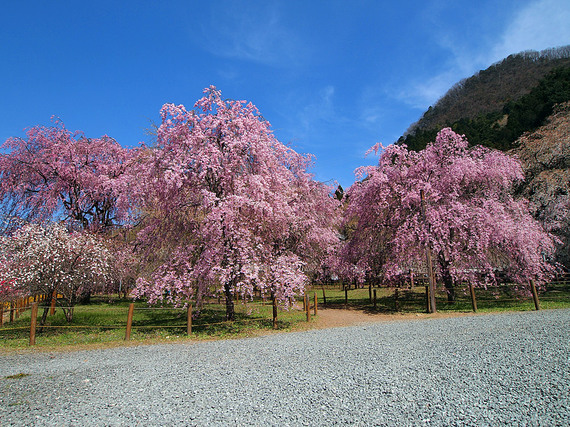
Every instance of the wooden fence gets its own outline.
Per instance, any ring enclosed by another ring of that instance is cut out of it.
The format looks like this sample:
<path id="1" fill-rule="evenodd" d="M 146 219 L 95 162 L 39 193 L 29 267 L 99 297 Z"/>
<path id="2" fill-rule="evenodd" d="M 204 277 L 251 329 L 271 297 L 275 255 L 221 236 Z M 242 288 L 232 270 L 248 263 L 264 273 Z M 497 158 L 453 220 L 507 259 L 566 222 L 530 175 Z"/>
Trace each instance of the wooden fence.
<path id="1" fill-rule="evenodd" d="M 411 304 L 418 306 L 418 299 L 424 299 L 426 311 L 430 311 L 427 285 L 424 292 L 421 286 L 409 287 L 383 288 L 384 296 L 379 298 L 377 294 L 378 288 L 368 285 L 368 305 L 370 309 L 378 310 L 380 305 L 385 309 L 392 311 L 405 311 L 406 307 Z M 191 335 L 193 326 L 192 319 L 192 304 L 185 309 L 185 325 L 139 325 L 133 324 L 133 315 L 136 310 L 177 310 L 172 308 L 140 307 L 136 308 L 134 303 L 130 303 L 124 312 L 125 323 L 118 325 L 80 325 L 58 326 L 43 325 L 42 328 L 86 328 L 125 329 L 125 340 L 131 340 L 132 329 L 167 328 L 185 329 L 186 335 Z M 29 328 L 30 345 L 34 345 L 36 340 L 38 309 L 41 302 L 45 301 L 50 297 L 43 295 L 23 298 L 0 305 L 0 318 L 8 317 L 10 322 L 14 322 L 25 310 L 31 310 L 31 314 L 29 327 L 20 327 L 11 329 L 24 329 Z M 485 290 L 468 286 L 455 290 L 459 300 L 464 301 L 470 298 L 473 312 L 478 310 L 478 301 L 484 302 L 488 305 L 494 302 L 521 301 L 520 297 L 514 294 L 509 286 L 501 286 L 489 287 Z M 311 320 L 311 314 L 317 316 L 319 304 L 323 307 L 337 307 L 341 305 L 346 306 L 349 302 L 362 308 L 363 303 L 362 299 L 348 299 L 353 290 L 344 285 L 344 301 L 329 297 L 327 302 L 326 290 L 332 288 L 324 286 L 320 289 L 313 289 L 312 296 L 307 292 L 302 301 L 307 323 Z M 547 301 L 556 301 L 562 293 L 570 300 L 570 275 L 563 275 L 545 287 L 540 294 L 540 298 Z M 539 295 L 532 282 L 529 282 L 535 309 L 540 310 Z M 273 306 L 272 326 L 277 329 L 277 306 L 275 301 L 269 301 Z M 52 295 L 50 314 L 54 315 L 55 301 L 60 295 Z M 213 323 L 201 323 L 199 327 L 205 327 L 227 323 L 228 322 L 217 322 Z M 445 294 L 438 294 L 439 303 L 445 302 Z M 501 298 L 496 298 L 492 295 L 501 293 Z M 250 321 L 257 321 L 266 319 L 255 318 Z M 360 295 L 367 290 L 360 288 Z M 511 293 L 512 299 L 504 298 Z M 319 302 L 319 295 L 322 290 L 322 297 Z M 392 291 L 391 295 L 386 293 Z"/>
<path id="2" fill-rule="evenodd" d="M 2 327 L 5 321 L 13 322 L 14 320 L 19 318 L 22 313 L 28 309 L 30 309 L 32 304 L 35 302 L 40 302 L 44 301 L 49 297 L 45 295 L 35 295 L 15 299 L 10 301 L 0 302 L 0 327 Z M 53 304 L 55 307 L 55 300 L 52 296 Z M 61 295 L 57 295 L 56 298 L 61 298 Z M 5 320 L 4 318 L 8 318 Z"/>
<path id="3" fill-rule="evenodd" d="M 374 310 L 380 309 L 400 311 L 411 304 L 418 307 L 418 299 L 424 300 L 424 308 L 427 313 L 431 311 L 427 278 L 418 275 L 412 281 L 397 287 L 387 288 L 374 283 L 360 287 L 353 283 L 345 284 L 327 284 L 321 287 L 323 304 L 333 307 L 341 305 L 351 305 L 350 301 L 356 300 L 356 304 L 365 304 L 363 292 L 368 291 L 367 298 Z M 527 289 L 523 289 L 519 286 L 517 291 L 512 285 L 506 283 L 484 288 L 480 287 L 476 288 L 468 284 L 458 285 L 454 288 L 457 300 L 452 303 L 447 301 L 448 295 L 445 291 L 439 288 L 436 292 L 437 306 L 441 305 L 447 309 L 461 302 L 469 301 L 471 308 L 474 312 L 478 311 L 478 302 L 483 302 L 487 306 L 497 303 L 503 304 L 513 302 L 519 303 L 526 300 L 532 301 L 536 310 L 540 309 L 540 299 L 548 302 L 560 300 L 560 295 L 570 296 L 570 274 L 566 273 L 558 276 L 538 292 L 533 280 L 528 282 Z M 337 298 L 333 299 L 329 296 L 327 304 L 327 291 L 336 289 Z M 338 296 L 338 290 L 342 290 L 343 296 L 340 300 Z M 383 293 L 382 297 L 378 296 L 377 290 Z M 352 296 L 352 294 L 359 295 L 360 298 Z"/>

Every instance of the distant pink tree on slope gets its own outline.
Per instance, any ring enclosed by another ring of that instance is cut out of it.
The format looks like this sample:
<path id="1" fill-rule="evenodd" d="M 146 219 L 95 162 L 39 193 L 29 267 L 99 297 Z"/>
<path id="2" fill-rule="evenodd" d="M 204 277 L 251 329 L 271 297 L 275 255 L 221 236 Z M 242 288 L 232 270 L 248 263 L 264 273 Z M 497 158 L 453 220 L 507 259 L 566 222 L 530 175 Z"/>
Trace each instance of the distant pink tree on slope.
<path id="1" fill-rule="evenodd" d="M 331 189 L 313 180 L 307 170 L 311 164 L 311 157 L 298 154 L 275 138 L 268 124 L 250 102 L 222 100 L 220 91 L 211 86 L 190 111 L 181 105 L 166 104 L 161 111 L 162 123 L 158 130 L 156 147 L 140 150 L 139 170 L 135 170 L 132 183 L 137 204 L 140 208 L 141 222 L 136 244 L 150 269 L 139 281 L 134 295 L 147 297 L 150 303 L 166 299 L 180 305 L 192 300 L 200 301 L 206 296 L 216 292 L 225 296 L 227 320 L 234 320 L 234 298 L 237 294 L 247 298 L 257 289 L 266 297 L 273 297 L 285 304 L 296 294 L 302 293 L 309 278 L 319 272 L 333 246 L 338 240 L 335 228 L 338 216 L 337 203 L 330 195 Z"/>
<path id="2" fill-rule="evenodd" d="M 512 186 L 524 178 L 518 160 L 501 152 L 479 147 L 469 147 L 466 139 L 447 128 L 440 131 L 435 141 L 420 152 L 409 151 L 405 146 L 391 145 L 382 152 L 378 166 L 363 168 L 358 171 L 364 179 L 354 184 L 348 191 L 348 204 L 344 223 L 350 237 L 339 254 L 345 275 L 351 275 L 362 281 L 368 276 L 378 276 L 387 282 L 399 281 L 413 269 L 421 268 L 425 270 L 426 248 L 430 248 L 438 281 L 444 285 L 453 301 L 455 284 L 464 281 L 481 286 L 495 282 L 499 273 L 514 283 L 525 284 L 531 279 L 540 284 L 546 281 L 555 268 L 548 262 L 554 251 L 554 240 L 530 214 L 525 201 L 513 199 Z M 422 191 L 424 198 L 422 214 Z"/>

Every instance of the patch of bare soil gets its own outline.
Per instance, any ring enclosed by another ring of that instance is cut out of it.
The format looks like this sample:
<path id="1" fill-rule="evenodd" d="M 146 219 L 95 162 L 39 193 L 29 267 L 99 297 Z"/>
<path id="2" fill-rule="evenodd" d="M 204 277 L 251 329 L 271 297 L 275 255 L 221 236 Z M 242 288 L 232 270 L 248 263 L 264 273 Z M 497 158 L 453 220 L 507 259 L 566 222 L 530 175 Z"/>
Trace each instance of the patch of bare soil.
<path id="1" fill-rule="evenodd" d="M 445 318 L 465 316 L 484 315 L 485 313 L 460 312 L 431 314 L 423 313 L 371 313 L 359 309 L 343 308 L 319 308 L 316 317 L 311 310 L 311 322 L 298 322 L 291 330 L 296 331 L 305 331 L 315 329 L 322 329 L 352 326 L 383 322 Z M 101 343 L 79 344 L 75 345 L 46 347 L 33 347 L 14 349 L 4 349 L 0 347 L 0 355 L 5 354 L 40 352 L 51 352 L 56 353 L 121 347 L 160 344 L 173 344 L 183 341 L 198 341 L 192 338 L 182 338 L 177 340 L 151 339 L 144 341 L 116 341 Z M 255 330 L 239 337 L 251 337 L 262 336 L 285 332 L 281 330 Z M 218 338 L 204 338 L 199 341 L 213 341 Z M 295 305 L 294 309 L 302 309 L 302 306 Z"/>
<path id="2" fill-rule="evenodd" d="M 379 322 L 405 320 L 413 320 L 442 318 L 457 317 L 462 316 L 475 315 L 475 313 L 438 313 L 434 314 L 420 313 L 399 313 L 395 314 L 375 313 L 369 313 L 361 310 L 351 309 L 342 309 L 330 308 L 328 309 L 319 309 L 317 316 L 313 318 L 310 325 L 307 329 L 317 328 L 319 329 L 359 325 Z"/>

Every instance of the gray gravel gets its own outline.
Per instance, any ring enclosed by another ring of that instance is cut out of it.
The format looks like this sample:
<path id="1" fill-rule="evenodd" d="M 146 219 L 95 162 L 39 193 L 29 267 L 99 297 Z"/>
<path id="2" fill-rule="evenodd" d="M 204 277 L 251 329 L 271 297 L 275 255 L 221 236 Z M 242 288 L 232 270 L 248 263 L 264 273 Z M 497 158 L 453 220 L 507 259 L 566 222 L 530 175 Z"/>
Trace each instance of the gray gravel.
<path id="1" fill-rule="evenodd" d="M 392 425 L 396 426 L 417 425 L 534 425 L 555 426 L 570 425 L 570 310 L 498 314 L 440 319 L 400 321 L 236 340 L 133 347 L 66 353 L 43 353 L 0 356 L 0 425 L 280 425 Z M 32 374 L 18 379 L 5 378 L 18 373 Z"/>

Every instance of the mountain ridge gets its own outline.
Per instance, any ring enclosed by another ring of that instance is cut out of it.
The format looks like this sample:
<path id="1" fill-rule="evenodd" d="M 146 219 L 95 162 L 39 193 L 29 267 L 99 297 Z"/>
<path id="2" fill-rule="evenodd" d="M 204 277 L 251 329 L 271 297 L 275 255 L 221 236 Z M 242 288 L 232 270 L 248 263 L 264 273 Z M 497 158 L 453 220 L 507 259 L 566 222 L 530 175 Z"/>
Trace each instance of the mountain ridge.
<path id="1" fill-rule="evenodd" d="M 474 139 L 473 143 L 493 146 L 492 138 L 498 139 L 495 132 L 489 132 L 487 128 L 504 126 L 508 118 L 509 110 L 539 86 L 554 70 L 570 68 L 570 45 L 541 51 L 526 51 L 511 55 L 472 76 L 457 83 L 433 106 L 429 107 L 419 120 L 411 125 L 396 143 L 405 144 L 410 148 L 417 151 L 425 147 L 442 127 L 451 127 L 460 133 L 465 133 L 469 140 Z M 505 150 L 513 147 L 503 141 L 499 147 L 493 147 Z M 513 142 L 522 132 L 517 135 L 510 135 L 506 138 Z M 542 123 L 538 123 L 531 129 L 523 129 L 523 131 L 532 130 Z M 561 99 L 557 102 L 565 101 L 568 99 Z"/>

